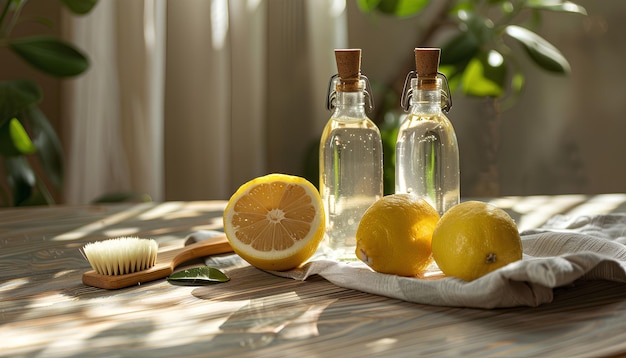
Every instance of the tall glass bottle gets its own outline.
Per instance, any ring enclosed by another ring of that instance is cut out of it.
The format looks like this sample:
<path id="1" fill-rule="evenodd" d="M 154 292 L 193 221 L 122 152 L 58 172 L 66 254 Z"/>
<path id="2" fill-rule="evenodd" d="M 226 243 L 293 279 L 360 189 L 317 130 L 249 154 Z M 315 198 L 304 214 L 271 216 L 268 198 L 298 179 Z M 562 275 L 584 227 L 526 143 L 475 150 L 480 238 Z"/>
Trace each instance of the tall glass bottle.
<path id="1" fill-rule="evenodd" d="M 368 82 L 366 77 L 360 74 L 361 49 L 335 50 L 338 74 L 331 78 L 327 100 L 327 108 L 333 112 L 323 131 L 320 143 L 320 192 L 326 211 L 326 225 L 325 252 L 328 257 L 338 260 L 356 260 L 355 250 L 356 246 L 355 234 L 361 218 L 366 209 L 383 195 L 383 165 L 381 136 L 378 128 L 365 114 L 366 101 L 369 108 L 374 107 L 367 86 Z"/>
<path id="2" fill-rule="evenodd" d="M 450 208 L 460 202 L 460 181 L 458 144 L 454 128 L 445 114 L 451 106 L 451 99 L 447 82 L 442 74 L 438 72 L 440 49 L 434 48 L 415 48 L 416 71 L 412 71 L 408 74 L 402 96 L 402 105 L 409 113 L 400 126 L 396 144 L 395 193 L 414 193 L 428 201 L 441 215 Z M 442 110 L 442 98 L 444 99 Z"/>

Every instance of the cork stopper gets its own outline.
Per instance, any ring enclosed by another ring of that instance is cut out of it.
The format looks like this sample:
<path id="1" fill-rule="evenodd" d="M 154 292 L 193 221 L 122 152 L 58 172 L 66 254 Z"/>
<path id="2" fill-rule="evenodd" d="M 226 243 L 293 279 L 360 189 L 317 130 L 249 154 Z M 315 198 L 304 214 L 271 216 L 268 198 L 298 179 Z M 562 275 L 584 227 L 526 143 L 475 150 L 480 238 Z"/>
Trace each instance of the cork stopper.
<path id="1" fill-rule="evenodd" d="M 335 49 L 335 56 L 337 65 L 338 73 L 340 80 L 337 86 L 337 91 L 344 92 L 354 92 L 359 91 L 360 70 L 361 64 L 361 49 Z"/>
<path id="2" fill-rule="evenodd" d="M 414 48 L 415 55 L 416 71 L 418 79 L 418 89 L 429 90 L 437 90 L 437 82 L 436 82 L 440 57 L 440 48 Z"/>

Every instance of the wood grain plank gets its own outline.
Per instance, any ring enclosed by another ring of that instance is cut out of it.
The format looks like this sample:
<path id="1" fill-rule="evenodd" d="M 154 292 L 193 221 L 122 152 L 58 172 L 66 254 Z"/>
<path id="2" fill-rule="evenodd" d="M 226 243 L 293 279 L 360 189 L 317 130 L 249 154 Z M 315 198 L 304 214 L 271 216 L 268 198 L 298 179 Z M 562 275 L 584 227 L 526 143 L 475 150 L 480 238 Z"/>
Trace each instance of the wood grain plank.
<path id="1" fill-rule="evenodd" d="M 163 245 L 179 246 L 188 233 L 199 228 L 219 229 L 219 218 L 224 202 L 191 202 L 172 205 L 153 203 L 137 210 L 135 205 L 91 206 L 0 210 L 0 350 L 3 355 L 60 356 L 109 355 L 210 356 L 438 356 L 617 356 L 626 354 L 626 290 L 623 284 L 600 281 L 577 281 L 572 286 L 556 289 L 553 303 L 533 308 L 528 307 L 488 310 L 426 306 L 337 287 L 317 275 L 303 282 L 275 276 L 235 260 L 225 260 L 224 270 L 232 279 L 227 283 L 198 287 L 173 286 L 162 280 L 111 292 L 82 285 L 81 276 L 90 267 L 77 250 L 86 242 L 104 237 L 113 232 L 135 228 L 136 232 L 152 236 Z M 88 235 L 59 236 L 89 227 Z M 123 220 L 109 220 L 120 215 Z"/>

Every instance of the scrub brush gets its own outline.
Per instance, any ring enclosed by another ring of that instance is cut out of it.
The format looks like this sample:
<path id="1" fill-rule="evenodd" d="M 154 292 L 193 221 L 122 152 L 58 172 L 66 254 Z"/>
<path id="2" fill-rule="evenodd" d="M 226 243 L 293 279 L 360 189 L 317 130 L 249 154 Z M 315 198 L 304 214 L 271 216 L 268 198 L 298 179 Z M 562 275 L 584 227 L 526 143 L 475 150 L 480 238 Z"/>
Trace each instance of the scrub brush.
<path id="1" fill-rule="evenodd" d="M 156 240 L 130 237 L 116 238 L 87 244 L 82 249 L 83 256 L 89 261 L 93 270 L 83 273 L 82 282 L 86 285 L 107 289 L 118 289 L 166 277 L 172 274 L 176 266 L 190 260 L 210 255 L 231 252 L 232 249 L 225 235 L 222 234 L 190 245 L 174 249 L 166 248 L 159 250 Z"/>

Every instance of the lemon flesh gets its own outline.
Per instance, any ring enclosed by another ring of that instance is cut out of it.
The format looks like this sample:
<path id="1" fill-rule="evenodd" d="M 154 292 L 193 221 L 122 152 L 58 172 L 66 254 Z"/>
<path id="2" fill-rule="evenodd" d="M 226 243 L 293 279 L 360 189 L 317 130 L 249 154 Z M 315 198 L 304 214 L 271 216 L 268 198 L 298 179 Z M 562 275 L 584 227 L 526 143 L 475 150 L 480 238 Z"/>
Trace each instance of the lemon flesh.
<path id="1" fill-rule="evenodd" d="M 441 218 L 434 231 L 432 241 L 432 250 L 435 261 L 443 273 L 447 276 L 453 276 L 468 281 L 472 281 L 508 264 L 522 259 L 522 245 L 518 229 L 512 218 L 503 210 L 493 205 L 477 201 L 468 201 L 456 205 L 447 211 Z"/>
<path id="2" fill-rule="evenodd" d="M 374 270 L 378 272 L 403 276 L 420 276 L 432 262 L 431 240 L 434 229 L 439 219 L 439 213 L 427 202 L 413 194 L 392 194 L 384 197 L 375 202 L 364 214 L 360 221 L 356 235 L 356 256 Z"/>
<path id="3" fill-rule="evenodd" d="M 322 200 L 316 188 L 304 178 L 283 174 L 270 174 L 252 180 L 242 185 L 229 200 L 223 215 L 224 231 L 235 253 L 252 265 L 260 269 L 281 271 L 296 268 L 307 260 L 315 253 L 324 235 L 325 221 Z"/>

